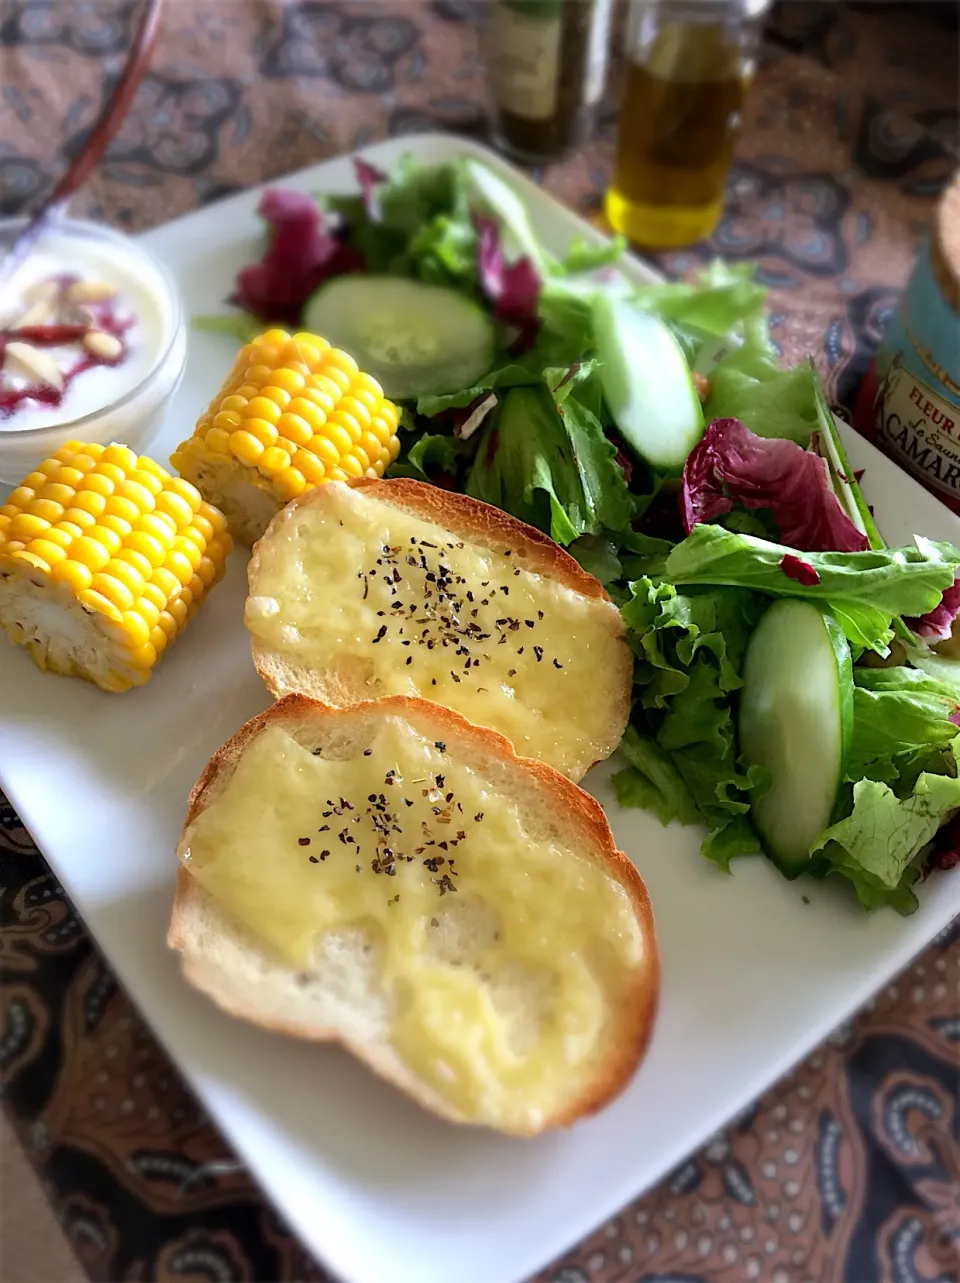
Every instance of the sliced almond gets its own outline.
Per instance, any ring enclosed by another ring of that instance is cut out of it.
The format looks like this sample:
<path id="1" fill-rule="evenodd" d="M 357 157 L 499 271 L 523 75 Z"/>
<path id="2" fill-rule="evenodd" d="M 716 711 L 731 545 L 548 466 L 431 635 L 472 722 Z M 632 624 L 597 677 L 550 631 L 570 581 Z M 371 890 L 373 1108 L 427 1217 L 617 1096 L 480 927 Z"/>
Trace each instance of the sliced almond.
<path id="1" fill-rule="evenodd" d="M 66 301 L 72 303 L 83 304 L 103 302 L 113 298 L 117 292 L 117 287 L 105 281 L 91 280 L 82 280 L 74 283 L 68 288 L 65 295 Z"/>
<path id="2" fill-rule="evenodd" d="M 23 375 L 33 381 L 50 387 L 62 392 L 64 384 L 63 373 L 51 354 L 26 342 L 14 341 L 6 344 L 4 351 L 4 367 L 11 363 L 20 368 Z"/>
<path id="3" fill-rule="evenodd" d="M 23 297 L 25 308 L 16 319 L 17 326 L 22 327 L 47 324 L 52 319 L 56 310 L 61 290 L 57 280 L 47 279 L 36 282 L 25 291 Z"/>
<path id="4" fill-rule="evenodd" d="M 123 349 L 122 342 L 115 336 L 99 330 L 92 330 L 84 336 L 83 342 L 85 347 L 93 356 L 105 361 L 115 360 L 121 353 Z"/>
<path id="5" fill-rule="evenodd" d="M 23 292 L 6 291 L 0 304 L 0 328 L 9 328 L 48 323 L 55 311 L 60 289 L 56 280 L 44 279 L 33 282 Z"/>

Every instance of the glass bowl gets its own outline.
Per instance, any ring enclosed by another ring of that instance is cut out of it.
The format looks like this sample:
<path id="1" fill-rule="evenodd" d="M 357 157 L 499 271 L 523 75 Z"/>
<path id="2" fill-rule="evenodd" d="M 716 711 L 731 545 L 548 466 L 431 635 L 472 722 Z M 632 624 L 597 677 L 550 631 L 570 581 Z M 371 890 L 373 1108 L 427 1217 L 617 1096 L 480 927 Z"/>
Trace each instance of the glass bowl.
<path id="1" fill-rule="evenodd" d="M 157 434 L 167 407 L 182 379 L 186 358 L 186 329 L 183 307 L 176 287 L 164 268 L 130 237 L 98 223 L 61 218 L 41 237 L 23 266 L 25 276 L 35 255 L 53 259 L 64 274 L 71 274 L 79 263 L 86 278 L 90 279 L 90 263 L 130 301 L 138 322 L 134 382 L 129 374 L 117 379 L 117 396 L 94 397 L 94 404 L 79 415 L 66 407 L 63 420 L 48 421 L 54 410 L 43 409 L 44 424 L 30 427 L 32 408 L 0 418 L 0 483 L 16 485 L 42 461 L 71 439 L 93 444 L 119 442 L 142 454 Z M 21 218 L 0 220 L 0 256 L 24 222 Z M 16 272 L 3 289 L 3 298 L 17 282 Z M 85 376 L 77 375 L 78 388 Z"/>

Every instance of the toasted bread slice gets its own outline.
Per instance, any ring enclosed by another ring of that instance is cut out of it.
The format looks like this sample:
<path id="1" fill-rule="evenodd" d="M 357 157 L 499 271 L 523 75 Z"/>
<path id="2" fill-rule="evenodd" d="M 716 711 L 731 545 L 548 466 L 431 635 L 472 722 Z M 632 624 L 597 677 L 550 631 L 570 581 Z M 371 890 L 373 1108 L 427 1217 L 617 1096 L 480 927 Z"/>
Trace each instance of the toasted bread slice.
<path id="1" fill-rule="evenodd" d="M 188 980 L 236 1017 L 300 1039 L 340 1042 L 375 1071 L 442 1117 L 525 1136 L 568 1123 L 600 1108 L 621 1090 L 641 1060 L 651 1032 L 658 994 L 659 964 L 651 909 L 640 875 L 615 844 L 601 807 L 548 765 L 517 757 L 506 738 L 427 701 L 394 696 L 340 710 L 291 695 L 245 725 L 214 755 L 194 789 L 178 854 L 182 862 L 169 934 Z"/>
<path id="2" fill-rule="evenodd" d="M 245 621 L 252 635 L 255 665 L 274 696 L 297 691 L 338 707 L 390 694 L 429 698 L 508 736 L 520 754 L 549 763 L 575 781 L 617 747 L 628 718 L 633 663 L 620 614 L 597 580 L 545 535 L 491 506 L 414 480 L 324 484 L 294 501 L 275 517 L 251 556 Z"/>

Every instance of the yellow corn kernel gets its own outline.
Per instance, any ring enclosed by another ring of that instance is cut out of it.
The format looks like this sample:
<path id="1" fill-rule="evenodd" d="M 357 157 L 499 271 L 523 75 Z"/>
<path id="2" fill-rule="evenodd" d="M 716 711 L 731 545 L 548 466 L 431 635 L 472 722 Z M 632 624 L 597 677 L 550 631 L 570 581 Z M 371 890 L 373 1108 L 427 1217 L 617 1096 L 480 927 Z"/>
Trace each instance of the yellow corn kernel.
<path id="1" fill-rule="evenodd" d="M 274 478 L 274 484 L 283 500 L 288 501 L 300 495 L 306 489 L 306 480 L 302 473 L 293 466 L 289 466 Z"/>
<path id="2" fill-rule="evenodd" d="M 294 396 L 304 387 L 306 379 L 304 375 L 288 368 L 282 368 L 274 371 L 272 386 L 280 388 L 290 396 Z"/>
<path id="3" fill-rule="evenodd" d="M 66 558 L 65 550 L 59 544 L 52 542 L 47 538 L 37 538 L 27 544 L 26 551 L 42 559 L 51 569 Z"/>
<path id="4" fill-rule="evenodd" d="M 74 527 L 70 522 L 61 522 L 44 532 L 44 539 L 53 543 L 65 550 L 71 545 L 72 541 L 82 533 L 79 527 Z M 2 542 L 2 536 L 0 536 L 0 542 Z"/>
<path id="5" fill-rule="evenodd" d="M 299 446 L 304 446 L 310 443 L 316 431 L 324 426 L 318 420 L 316 410 L 312 406 L 306 417 L 294 412 L 285 412 L 279 419 L 277 423 L 277 430 L 281 437 Z"/>
<path id="6" fill-rule="evenodd" d="M 199 505 L 197 511 L 197 517 L 209 522 L 215 534 L 222 535 L 227 532 L 227 520 L 223 513 L 217 508 L 203 500 Z"/>
<path id="7" fill-rule="evenodd" d="M 133 472 L 137 466 L 137 456 L 128 446 L 113 444 L 105 448 L 100 458 L 101 464 L 114 464 L 126 474 Z"/>
<path id="8" fill-rule="evenodd" d="M 247 431 L 237 430 L 231 434 L 229 442 L 231 454 L 243 463 L 250 465 L 255 465 L 263 452 L 264 447 L 258 437 Z"/>
<path id="9" fill-rule="evenodd" d="M 156 498 L 156 510 L 172 518 L 178 528 L 188 528 L 194 520 L 194 509 L 188 501 L 181 495 L 168 491 L 163 491 Z"/>
<path id="10" fill-rule="evenodd" d="M 166 637 L 167 642 L 171 641 L 176 637 L 179 627 L 178 622 L 169 610 L 165 610 L 159 615 L 158 628 L 162 630 Z"/>
<path id="11" fill-rule="evenodd" d="M 351 453 L 344 456 L 340 466 L 350 479 L 358 479 L 362 477 L 364 473 L 364 468 L 355 454 Z"/>
<path id="12" fill-rule="evenodd" d="M 76 526 L 83 530 L 87 530 L 96 525 L 97 516 L 85 509 L 76 506 L 72 506 L 66 509 L 58 526 L 63 526 L 68 524 Z"/>
<path id="13" fill-rule="evenodd" d="M 128 479 L 117 485 L 115 493 L 118 498 L 129 500 L 136 505 L 141 512 L 149 512 L 153 510 L 156 502 L 152 486 L 144 485 L 140 480 Z M 149 479 L 149 474 L 143 474 L 145 479 Z"/>
<path id="14" fill-rule="evenodd" d="M 121 548 L 114 559 L 114 563 L 120 563 L 128 565 L 134 573 L 138 575 L 143 583 L 148 581 L 153 572 L 153 563 L 141 553 L 130 546 L 131 541 L 128 537 L 123 548 Z"/>
<path id="15" fill-rule="evenodd" d="M 330 469 L 337 466 L 340 461 L 340 453 L 334 444 L 325 436 L 317 435 L 312 441 L 311 448 L 324 465 L 327 471 L 327 476 L 329 479 Z"/>
<path id="16" fill-rule="evenodd" d="M 352 414 L 340 407 L 331 420 L 331 426 L 335 425 L 347 438 L 349 442 L 348 449 L 358 443 L 363 433 L 371 421 L 368 414 L 363 422 Z"/>
<path id="17" fill-rule="evenodd" d="M 291 402 L 290 409 L 306 418 L 317 426 L 321 426 L 334 411 L 338 403 L 335 386 L 332 394 L 328 389 L 314 385 L 303 388 L 300 395 Z M 316 418 L 310 417 L 317 414 Z"/>
<path id="18" fill-rule="evenodd" d="M 375 461 L 379 457 L 382 446 L 379 438 L 369 431 L 363 433 L 358 444 L 370 459 L 371 461 Z"/>
<path id="19" fill-rule="evenodd" d="M 129 537 L 125 546 L 131 550 L 140 554 L 155 567 L 162 566 L 167 551 L 164 543 L 147 532 L 134 530 Z"/>
<path id="20" fill-rule="evenodd" d="M 88 531 L 88 537 L 105 548 L 111 556 L 121 547 L 122 538 L 120 533 L 101 522 Z M 129 528 L 122 532 L 129 533 Z"/>
<path id="21" fill-rule="evenodd" d="M 106 498 L 113 493 L 116 482 L 102 472 L 98 471 L 86 474 L 80 486 L 81 490 L 94 492 Z"/>
<path id="22" fill-rule="evenodd" d="M 121 612 L 130 609 L 134 603 L 134 596 L 126 586 L 117 578 L 103 571 L 94 575 L 91 584 L 91 590 L 98 593 L 109 601 Z"/>
<path id="23" fill-rule="evenodd" d="M 149 670 L 154 666 L 157 660 L 157 649 L 149 642 L 149 630 L 146 640 L 128 651 L 124 656 L 124 662 L 138 669 Z M 144 622 L 136 617 L 140 625 Z"/>
<path id="24" fill-rule="evenodd" d="M 317 485 L 325 479 L 325 468 L 320 459 L 313 453 L 305 449 L 298 449 L 294 455 L 292 461 L 293 465 L 300 471 L 309 485 Z"/>
<path id="25" fill-rule="evenodd" d="M 105 546 L 87 535 L 83 535 L 72 543 L 70 550 L 71 557 L 94 572 L 100 571 L 110 558 L 110 553 Z"/>
<path id="26" fill-rule="evenodd" d="M 100 526 L 113 532 L 119 536 L 122 540 L 127 538 L 132 533 L 132 524 L 121 517 L 110 514 L 105 514 L 100 521 Z"/>
<path id="27" fill-rule="evenodd" d="M 144 586 L 142 594 L 142 599 L 150 603 L 158 612 L 162 612 L 166 607 L 168 595 L 158 584 L 148 581 Z"/>
<path id="28" fill-rule="evenodd" d="M 36 538 L 44 534 L 50 528 L 50 522 L 39 516 L 24 512 L 17 515 L 12 519 L 9 530 L 10 538 L 26 541 Z"/>
<path id="29" fill-rule="evenodd" d="M 268 477 L 275 476 L 289 466 L 289 456 L 285 450 L 278 445 L 265 450 L 259 460 L 257 466 L 259 471 Z"/>
<path id="30" fill-rule="evenodd" d="M 33 625 L 27 638 L 15 623 L 8 630 L 15 641 L 25 645 L 40 668 L 78 674 L 110 691 L 125 691 L 146 681 L 159 655 L 200 607 L 208 591 L 222 576 L 231 541 L 223 514 L 202 498 L 198 490 L 182 477 L 172 477 L 158 464 L 121 445 L 87 446 L 72 441 L 38 467 L 12 494 L 0 513 L 0 563 L 6 572 L 52 593 L 48 624 Z M 87 634 L 71 645 L 75 622 L 58 631 L 55 611 L 74 606 L 85 611 Z"/>
<path id="31" fill-rule="evenodd" d="M 229 452 L 229 431 L 217 425 L 206 433 L 205 444 L 212 453 L 225 454 Z M 231 422 L 230 431 L 237 425 Z"/>
<path id="32" fill-rule="evenodd" d="M 153 602 L 142 595 L 136 599 L 135 611 L 143 620 L 147 629 L 148 640 L 152 640 L 151 634 L 159 619 L 160 611 Z"/>
<path id="33" fill-rule="evenodd" d="M 272 423 L 276 423 L 282 413 L 282 409 L 277 403 L 261 393 L 249 401 L 244 412 L 244 418 L 260 418 Z"/>
<path id="34" fill-rule="evenodd" d="M 178 627 L 181 627 L 185 620 L 188 607 L 181 597 L 179 597 L 169 603 L 168 610 L 169 615 L 175 620 Z"/>
<path id="35" fill-rule="evenodd" d="M 38 498 L 29 503 L 29 514 L 42 519 L 50 524 L 54 524 L 63 516 L 63 506 L 54 500 Z"/>
<path id="36" fill-rule="evenodd" d="M 111 622 L 120 623 L 121 613 L 108 598 L 91 587 L 80 593 L 77 599 L 81 605 L 88 611 L 103 615 Z"/>
<path id="37" fill-rule="evenodd" d="M 102 573 L 115 579 L 124 585 L 134 599 L 139 598 L 143 590 L 145 579 L 144 575 L 118 554 L 108 562 Z"/>
<path id="38" fill-rule="evenodd" d="M 138 531 L 148 534 L 161 543 L 164 548 L 169 548 L 177 529 L 171 519 L 162 513 L 151 512 L 140 515 L 137 520 L 136 527 Z"/>

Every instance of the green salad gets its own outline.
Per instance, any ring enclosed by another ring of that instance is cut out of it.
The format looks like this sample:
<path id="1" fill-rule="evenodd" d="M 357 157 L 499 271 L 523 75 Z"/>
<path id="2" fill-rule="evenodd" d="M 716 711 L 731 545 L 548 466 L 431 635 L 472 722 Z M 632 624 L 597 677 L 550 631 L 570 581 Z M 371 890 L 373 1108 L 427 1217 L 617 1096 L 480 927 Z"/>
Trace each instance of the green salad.
<path id="1" fill-rule="evenodd" d="M 765 855 L 787 876 L 843 877 L 866 908 L 915 909 L 917 881 L 958 862 L 960 663 L 947 652 L 960 602 L 960 549 L 916 535 L 911 547 L 888 548 L 852 473 L 812 361 L 781 369 L 768 330 L 764 290 L 748 266 L 711 263 L 697 280 L 638 286 L 621 268 L 621 243 L 578 239 L 560 257 L 542 244 L 520 196 L 500 174 L 470 158 L 424 167 L 407 157 L 389 175 L 357 160 L 358 192 L 330 199 L 282 189 L 266 192 L 259 208 L 268 230 L 263 257 L 238 274 L 231 315 L 199 319 L 198 324 L 244 337 L 270 323 L 314 330 L 347 351 L 403 406 L 401 454 L 389 472 L 464 491 L 547 532 L 602 582 L 621 610 L 635 661 L 632 711 L 613 781 L 619 803 L 707 829 L 701 852 L 725 871 L 737 856 Z"/>

